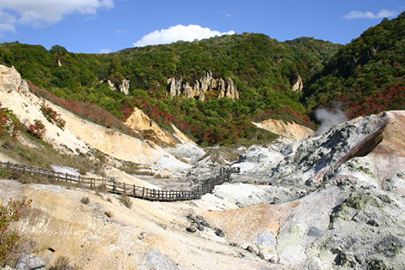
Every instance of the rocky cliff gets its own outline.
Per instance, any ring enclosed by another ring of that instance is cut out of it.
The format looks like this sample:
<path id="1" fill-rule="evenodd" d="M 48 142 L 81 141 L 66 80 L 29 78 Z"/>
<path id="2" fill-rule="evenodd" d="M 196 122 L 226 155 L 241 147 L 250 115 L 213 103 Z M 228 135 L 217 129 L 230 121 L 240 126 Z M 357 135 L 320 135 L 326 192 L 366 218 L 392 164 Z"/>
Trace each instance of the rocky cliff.
<path id="1" fill-rule="evenodd" d="M 181 95 L 188 98 L 194 98 L 204 101 L 207 92 L 214 91 L 216 92 L 219 98 L 227 97 L 233 99 L 239 99 L 239 95 L 238 91 L 231 78 L 225 80 L 222 78 L 213 78 L 211 71 L 207 71 L 203 77 L 191 84 L 191 86 L 189 82 L 184 82 L 182 77 L 180 78 L 172 77 L 168 79 L 167 86 L 168 92 L 171 97 Z"/>
<path id="2" fill-rule="evenodd" d="M 80 154 L 87 154 L 92 147 L 108 155 L 118 159 L 143 164 L 151 165 L 159 162 L 163 156 L 168 156 L 174 158 L 170 153 L 166 151 L 155 143 L 126 135 L 116 130 L 104 127 L 83 119 L 72 113 L 49 102 L 45 103 L 56 111 L 66 123 L 64 130 L 48 121 L 40 109 L 44 100 L 31 93 L 25 80 L 22 80 L 20 75 L 15 69 L 0 65 L 0 98 L 2 106 L 12 110 L 22 123 L 27 126 L 33 124 L 35 120 L 40 120 L 45 125 L 46 131 L 44 140 L 52 145 L 61 152 Z M 163 135 L 165 134 L 162 130 L 157 136 L 163 140 L 167 140 L 168 144 L 173 143 L 174 139 Z M 150 125 L 151 121 L 145 121 Z M 140 121 L 138 124 L 143 125 Z"/>

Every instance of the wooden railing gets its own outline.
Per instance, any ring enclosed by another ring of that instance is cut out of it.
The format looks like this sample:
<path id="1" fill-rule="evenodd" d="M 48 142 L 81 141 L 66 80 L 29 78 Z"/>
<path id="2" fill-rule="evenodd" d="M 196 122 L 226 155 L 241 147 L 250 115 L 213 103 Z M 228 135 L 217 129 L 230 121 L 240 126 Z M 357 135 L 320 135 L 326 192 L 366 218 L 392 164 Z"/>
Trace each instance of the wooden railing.
<path id="1" fill-rule="evenodd" d="M 124 194 L 128 196 L 154 201 L 173 201 L 192 200 L 201 198 L 202 195 L 212 192 L 215 186 L 221 184 L 230 180 L 230 175 L 233 173 L 239 173 L 239 168 L 221 168 L 218 176 L 206 179 L 198 186 L 191 190 L 168 190 L 154 189 L 113 181 L 103 178 L 91 178 L 67 173 L 63 173 L 38 167 L 35 167 L 26 165 L 0 161 L 0 167 L 9 171 L 14 171 L 26 174 L 36 175 L 48 178 L 52 178 L 58 181 L 62 181 L 68 183 L 73 183 L 86 188 L 95 189 L 97 188 L 104 191 L 119 194 Z"/>

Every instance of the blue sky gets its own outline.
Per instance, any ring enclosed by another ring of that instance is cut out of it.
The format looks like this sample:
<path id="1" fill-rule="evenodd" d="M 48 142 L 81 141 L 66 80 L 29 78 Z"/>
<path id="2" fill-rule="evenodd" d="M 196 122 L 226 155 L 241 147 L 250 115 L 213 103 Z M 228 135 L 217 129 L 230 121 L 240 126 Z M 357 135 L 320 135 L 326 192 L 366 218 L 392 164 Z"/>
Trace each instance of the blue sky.
<path id="1" fill-rule="evenodd" d="M 205 38 L 217 35 L 248 32 L 265 34 L 280 41 L 290 40 L 303 36 L 307 36 L 343 44 L 348 43 L 370 27 L 379 24 L 384 17 L 391 19 L 396 17 L 405 10 L 405 0 L 370 1 L 366 0 L 257 0 L 243 1 L 217 0 L 213 1 L 189 0 L 79 0 L 0 0 L 0 42 L 8 42 L 19 41 L 20 43 L 39 44 L 49 49 L 55 44 L 63 46 L 69 51 L 88 53 L 112 52 L 131 47 L 152 44 L 173 42 L 179 39 L 190 40 Z"/>

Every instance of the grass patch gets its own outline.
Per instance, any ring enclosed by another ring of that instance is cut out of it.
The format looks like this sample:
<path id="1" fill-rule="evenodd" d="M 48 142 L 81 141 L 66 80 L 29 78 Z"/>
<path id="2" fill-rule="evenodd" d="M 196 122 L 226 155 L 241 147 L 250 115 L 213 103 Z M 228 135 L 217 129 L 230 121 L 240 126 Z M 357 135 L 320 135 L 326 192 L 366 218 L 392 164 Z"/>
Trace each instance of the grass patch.
<path id="1" fill-rule="evenodd" d="M 53 270 L 74 270 L 79 269 L 75 266 L 71 266 L 70 264 L 70 260 L 68 257 L 64 256 L 59 256 L 54 266 L 52 266 L 48 269 Z"/>
<path id="2" fill-rule="evenodd" d="M 101 174 L 102 168 L 105 158 L 102 153 L 94 150 L 91 154 L 95 159 L 90 161 L 89 156 L 82 154 L 77 155 L 71 154 L 61 154 L 49 144 L 30 135 L 25 134 L 26 138 L 38 147 L 30 147 L 23 145 L 9 136 L 3 136 L 0 140 L 0 144 L 2 147 L 1 151 L 15 160 L 19 163 L 48 169 L 52 169 L 51 165 L 65 166 L 75 168 L 79 170 L 82 175 L 89 171 L 93 171 L 97 174 Z"/>
<path id="3" fill-rule="evenodd" d="M 132 204 L 131 198 L 126 195 L 127 194 L 122 194 L 121 196 L 120 194 L 120 199 L 123 204 L 128 208 L 130 209 L 131 208 L 133 203 Z"/>
<path id="4" fill-rule="evenodd" d="M 83 197 L 80 201 L 82 202 L 80 203 L 86 204 L 86 205 L 90 203 L 90 198 L 88 197 Z"/>

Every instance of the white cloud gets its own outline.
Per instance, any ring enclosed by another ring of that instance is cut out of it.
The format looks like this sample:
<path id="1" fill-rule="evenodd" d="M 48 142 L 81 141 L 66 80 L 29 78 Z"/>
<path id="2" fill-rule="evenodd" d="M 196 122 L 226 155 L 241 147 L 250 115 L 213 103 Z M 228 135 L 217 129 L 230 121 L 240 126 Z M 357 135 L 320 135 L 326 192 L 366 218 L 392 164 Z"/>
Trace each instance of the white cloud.
<path id="1" fill-rule="evenodd" d="M 101 54 L 107 54 L 112 52 L 112 50 L 110 49 L 102 49 L 98 52 Z"/>
<path id="2" fill-rule="evenodd" d="M 364 12 L 358 11 L 352 11 L 343 17 L 345 19 L 360 19 L 364 18 L 371 19 L 380 19 L 384 18 L 395 17 L 399 15 L 399 12 L 395 11 L 388 10 L 386 9 L 382 9 L 378 14 L 374 14 L 373 12 L 368 11 Z"/>
<path id="3" fill-rule="evenodd" d="M 72 13 L 89 14 L 96 14 L 97 10 L 101 8 L 113 8 L 114 4 L 113 0 L 0 0 L 0 28 L 7 23 L 2 22 L 3 15 L 8 17 L 8 20 L 13 22 L 7 24 L 12 26 L 10 29 L 14 29 L 15 24 L 20 24 L 36 26 L 42 26 L 55 23 L 61 20 L 66 16 Z"/>
<path id="4" fill-rule="evenodd" d="M 16 21 L 14 16 L 11 15 L 0 10 L 0 34 L 3 32 L 15 32 L 15 28 L 14 25 Z"/>
<path id="5" fill-rule="evenodd" d="M 166 29 L 157 30 L 142 37 L 141 39 L 134 43 L 134 47 L 140 47 L 150 45 L 166 44 L 175 42 L 180 40 L 185 41 L 191 41 L 204 39 L 216 36 L 227 35 L 231 35 L 236 33 L 234 31 L 224 32 L 222 33 L 218 31 L 212 30 L 208 28 L 204 28 L 198 25 L 191 25 L 185 26 L 180 24 Z"/>

